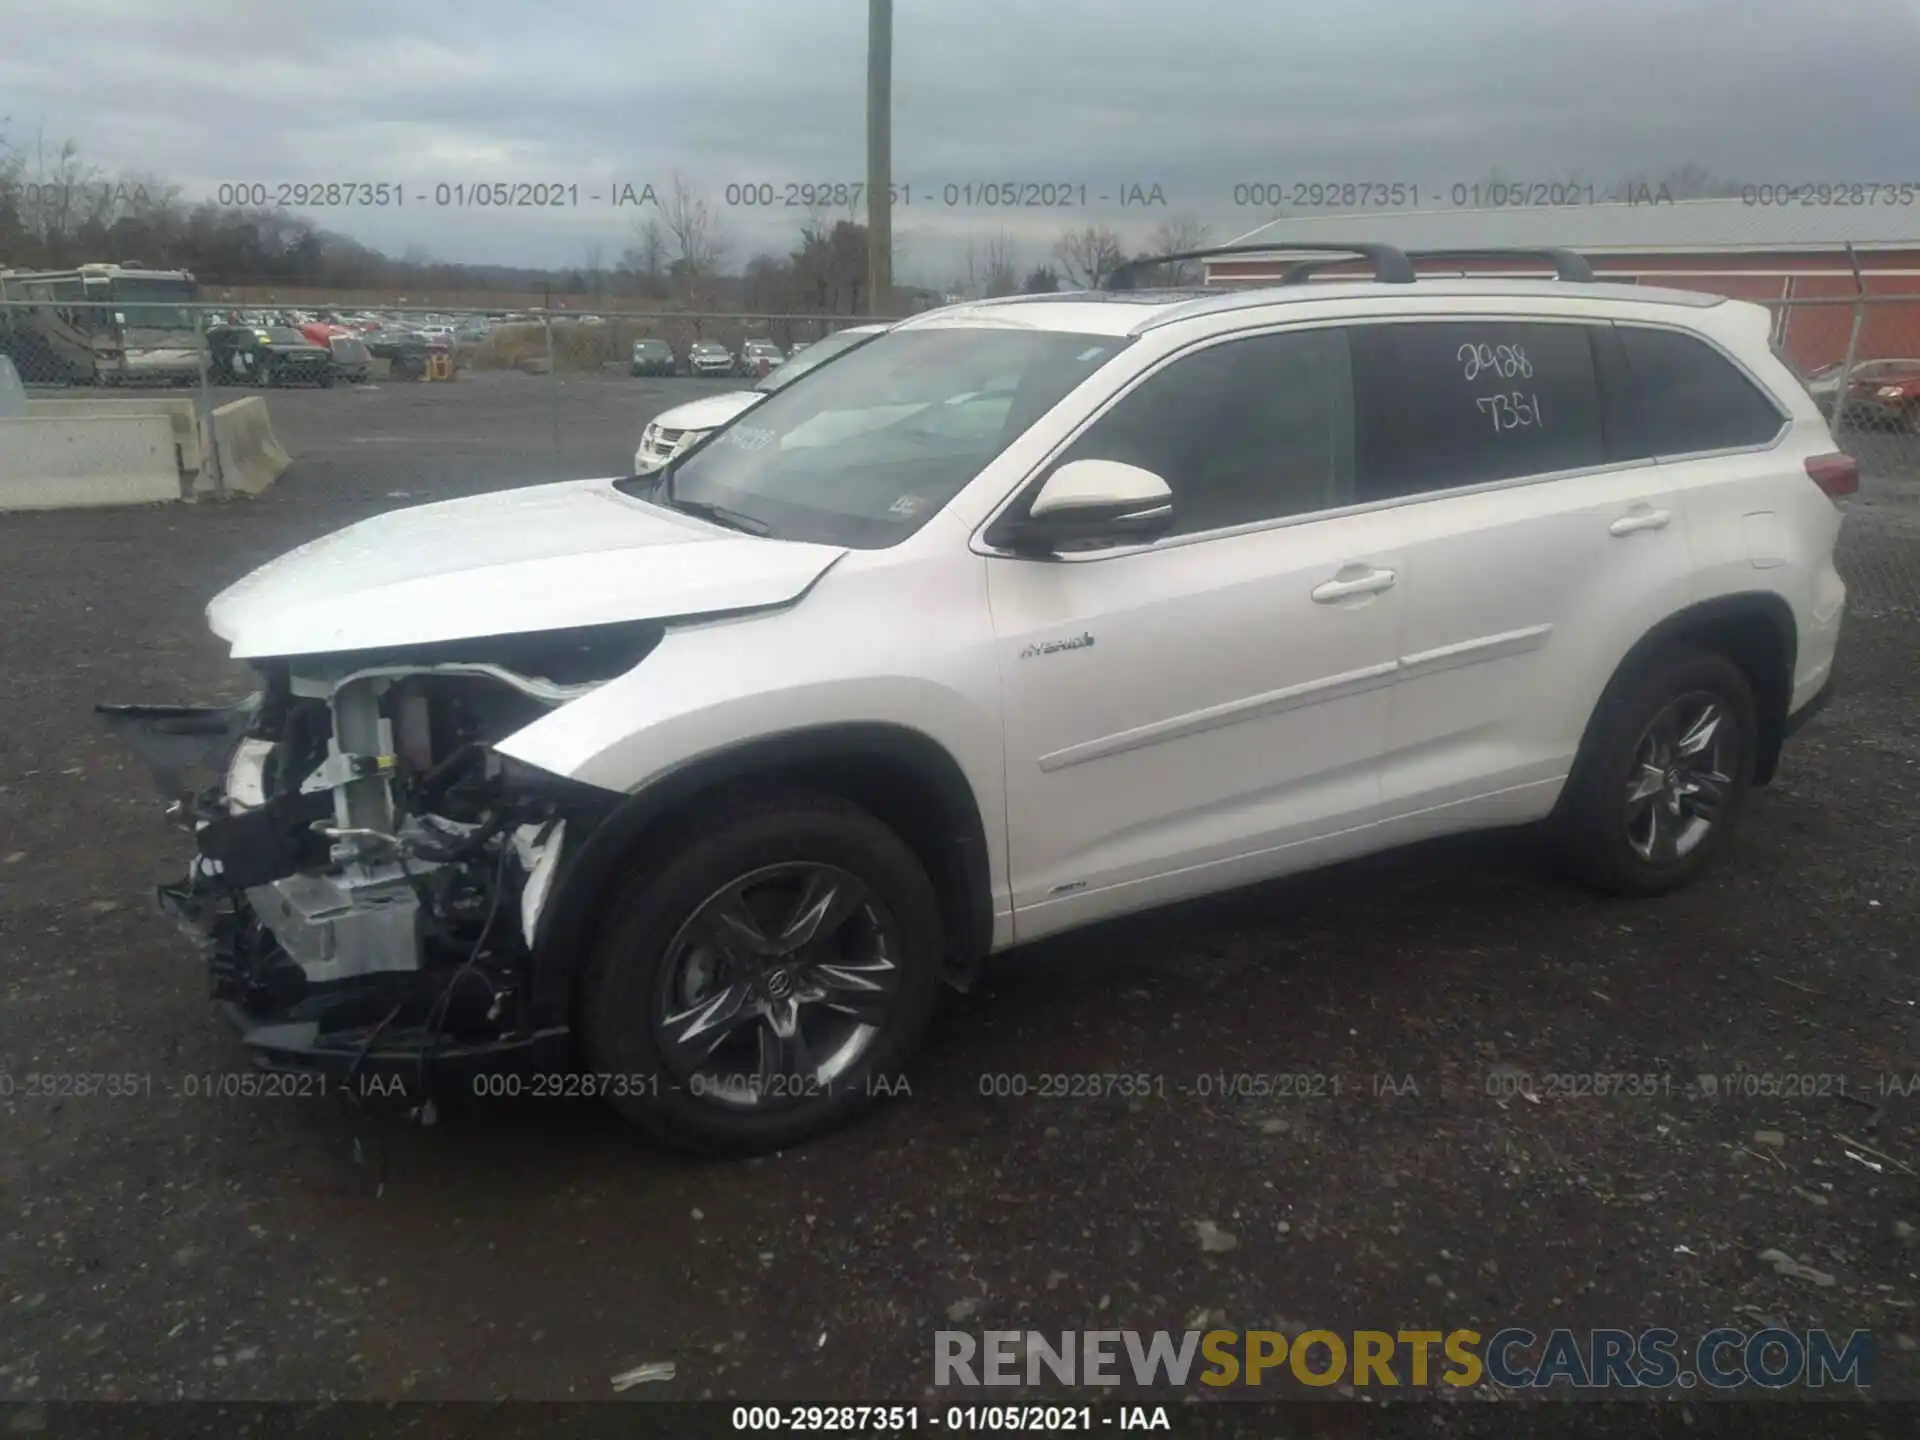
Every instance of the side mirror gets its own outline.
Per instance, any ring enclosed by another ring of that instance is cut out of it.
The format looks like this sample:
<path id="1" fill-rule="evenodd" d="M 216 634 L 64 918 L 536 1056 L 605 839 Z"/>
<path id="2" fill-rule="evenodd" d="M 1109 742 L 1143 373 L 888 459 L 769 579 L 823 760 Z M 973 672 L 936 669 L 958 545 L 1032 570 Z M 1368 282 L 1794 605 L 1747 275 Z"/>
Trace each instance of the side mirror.
<path id="1" fill-rule="evenodd" d="M 1148 541 L 1166 532 L 1174 522 L 1173 494 L 1164 479 L 1151 471 L 1117 461 L 1091 459 L 1068 462 L 1050 474 L 1025 516 L 1002 527 L 988 539 L 1021 553 L 1051 554 L 1063 548 L 1103 544 L 1118 545 Z"/>

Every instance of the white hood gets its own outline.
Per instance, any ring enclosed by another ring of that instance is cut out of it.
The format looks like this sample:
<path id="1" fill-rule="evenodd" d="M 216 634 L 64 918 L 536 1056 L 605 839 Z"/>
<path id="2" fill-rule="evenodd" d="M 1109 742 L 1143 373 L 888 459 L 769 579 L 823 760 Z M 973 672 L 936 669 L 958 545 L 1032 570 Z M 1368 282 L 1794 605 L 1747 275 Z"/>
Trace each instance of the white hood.
<path id="1" fill-rule="evenodd" d="M 747 390 L 702 397 L 656 415 L 650 423 L 666 429 L 702 431 L 714 428 L 729 421 L 766 397 L 764 393 Z"/>
<path id="2" fill-rule="evenodd" d="M 362 521 L 273 560 L 216 596 L 206 611 L 212 628 L 240 659 L 374 649 L 744 609 L 787 603 L 800 595 L 846 551 L 842 548 L 743 535 L 622 495 L 609 478 L 535 486 L 403 509 Z"/>

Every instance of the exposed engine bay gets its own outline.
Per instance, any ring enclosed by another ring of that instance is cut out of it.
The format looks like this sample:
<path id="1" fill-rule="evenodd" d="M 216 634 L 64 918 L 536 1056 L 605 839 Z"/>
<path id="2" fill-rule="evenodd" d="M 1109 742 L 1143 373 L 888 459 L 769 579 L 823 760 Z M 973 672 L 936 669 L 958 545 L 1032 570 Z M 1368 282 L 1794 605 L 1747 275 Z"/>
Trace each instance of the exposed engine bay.
<path id="1" fill-rule="evenodd" d="M 433 1060 L 564 1036 L 564 1028 L 534 1006 L 531 981 L 537 922 L 570 834 L 595 819 L 543 774 L 498 755 L 491 746 L 638 662 L 632 646 L 595 644 L 528 657 L 547 673 L 464 656 L 328 657 L 259 664 L 264 687 L 241 705 L 220 709 L 101 706 L 175 800 L 169 813 L 197 842 L 186 882 L 160 887 L 161 905 L 207 939 L 213 994 L 230 1007 L 250 1042 L 271 1061 L 305 1063 L 340 1057 Z"/>

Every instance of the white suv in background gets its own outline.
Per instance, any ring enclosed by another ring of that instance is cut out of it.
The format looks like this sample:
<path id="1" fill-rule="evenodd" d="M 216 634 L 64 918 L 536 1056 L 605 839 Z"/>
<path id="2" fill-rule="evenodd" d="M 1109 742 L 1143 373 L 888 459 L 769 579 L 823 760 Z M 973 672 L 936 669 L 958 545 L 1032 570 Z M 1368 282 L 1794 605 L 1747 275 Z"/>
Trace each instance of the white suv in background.
<path id="1" fill-rule="evenodd" d="M 645 426 L 634 459 L 634 474 L 649 474 L 707 438 L 713 431 L 810 370 L 889 328 L 886 324 L 851 326 L 807 347 L 762 378 L 750 389 L 703 397 L 660 413 Z"/>
<path id="2" fill-rule="evenodd" d="M 122 707 L 116 717 L 175 769 L 196 735 L 217 759 L 217 780 L 178 807 L 199 853 L 165 902 L 209 931 L 215 988 L 261 1061 L 421 1083 L 578 1059 L 584 1084 L 659 1139 L 737 1153 L 788 1146 L 895 1092 L 945 983 L 965 988 L 986 954 L 1091 923 L 1450 832 L 1539 823 L 1578 875 L 1609 891 L 1648 896 L 1690 880 L 1721 851 L 1753 788 L 1772 777 L 1785 739 L 1828 695 L 1845 594 L 1832 554 L 1856 471 L 1796 377 L 1770 351 L 1764 309 L 1694 293 L 1594 284 L 1579 257 L 1551 251 L 1558 280 L 1421 279 L 1400 251 L 1361 246 L 1374 278 L 1245 290 L 1021 296 L 920 313 L 771 396 L 653 476 L 564 482 L 431 504 L 368 519 L 273 562 L 213 599 L 211 627 L 262 675 L 261 693 L 231 712 Z"/>

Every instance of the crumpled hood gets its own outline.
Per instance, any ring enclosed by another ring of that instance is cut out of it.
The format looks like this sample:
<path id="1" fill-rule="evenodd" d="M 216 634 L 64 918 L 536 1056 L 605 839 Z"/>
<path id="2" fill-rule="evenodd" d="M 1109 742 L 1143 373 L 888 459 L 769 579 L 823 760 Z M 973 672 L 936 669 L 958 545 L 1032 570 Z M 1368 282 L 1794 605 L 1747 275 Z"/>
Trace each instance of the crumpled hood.
<path id="1" fill-rule="evenodd" d="M 793 601 L 846 552 L 843 548 L 743 535 L 622 495 L 609 478 L 533 486 L 397 510 L 359 522 L 282 556 L 217 595 L 207 608 L 208 621 L 238 660 L 373 649 L 767 607 Z"/>

